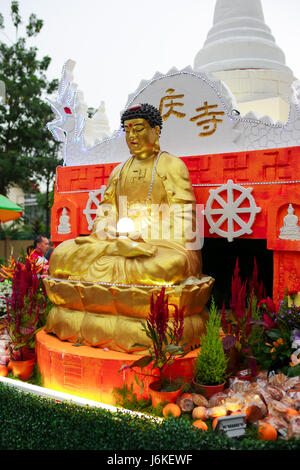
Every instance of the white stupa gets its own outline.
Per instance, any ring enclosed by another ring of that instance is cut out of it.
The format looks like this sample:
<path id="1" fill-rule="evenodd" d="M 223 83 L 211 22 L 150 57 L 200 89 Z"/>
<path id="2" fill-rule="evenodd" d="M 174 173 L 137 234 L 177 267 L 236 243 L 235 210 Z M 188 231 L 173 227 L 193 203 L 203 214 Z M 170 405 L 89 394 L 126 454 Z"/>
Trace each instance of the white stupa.
<path id="1" fill-rule="evenodd" d="M 96 142 L 111 136 L 111 132 L 108 118 L 106 113 L 105 106 L 105 102 L 101 101 L 100 105 L 96 112 L 91 118 L 87 118 L 85 123 L 84 140 L 86 145 L 89 146 L 95 145 Z"/>
<path id="2" fill-rule="evenodd" d="M 284 53 L 276 43 L 269 27 L 265 24 L 261 0 L 216 0 L 213 23 L 203 47 L 195 57 L 194 66 L 195 70 L 214 74 L 228 86 L 236 98 L 239 112 L 243 115 L 250 111 L 255 112 L 261 116 L 268 115 L 275 121 L 279 120 L 285 122 L 288 117 L 289 105 L 288 101 L 290 94 L 291 83 L 295 80 L 292 70 L 286 66 Z"/>
<path id="3" fill-rule="evenodd" d="M 100 105 L 93 117 L 95 132 L 96 138 L 100 139 L 111 136 L 111 132 L 108 118 L 106 112 L 105 106 L 105 102 L 101 101 Z"/>

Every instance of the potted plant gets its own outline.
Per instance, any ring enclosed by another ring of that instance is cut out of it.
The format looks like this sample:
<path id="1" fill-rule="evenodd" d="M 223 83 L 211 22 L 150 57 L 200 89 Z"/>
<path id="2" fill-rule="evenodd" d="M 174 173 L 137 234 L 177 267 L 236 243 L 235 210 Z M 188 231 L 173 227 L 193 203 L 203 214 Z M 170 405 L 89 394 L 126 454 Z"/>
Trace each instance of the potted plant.
<path id="1" fill-rule="evenodd" d="M 27 256 L 16 261 L 11 257 L 7 267 L 2 266 L 1 271 L 1 276 L 12 279 L 12 290 L 11 295 L 6 298 L 6 304 L 7 310 L 4 319 L 4 323 L 9 339 L 10 360 L 8 364 L 8 368 L 13 371 L 14 375 L 19 377 L 23 380 L 27 380 L 31 376 L 35 362 L 35 334 L 41 326 L 41 322 L 42 316 L 47 312 L 47 296 L 40 274 L 42 270 L 42 266 L 35 258 L 34 260 Z"/>
<path id="2" fill-rule="evenodd" d="M 168 298 L 165 294 L 164 286 L 156 297 L 152 294 L 150 304 L 150 312 L 146 322 L 142 322 L 143 328 L 147 336 L 151 341 L 150 346 L 139 344 L 133 346 L 141 346 L 148 349 L 149 354 L 142 357 L 130 365 L 122 366 L 120 370 L 140 368 L 142 370 L 147 367 L 151 371 L 140 375 L 147 376 L 156 379 L 149 386 L 149 393 L 151 397 L 153 406 L 163 402 L 175 402 L 181 391 L 182 386 L 178 381 L 171 378 L 170 367 L 174 361 L 176 356 L 183 357 L 185 354 L 184 345 L 180 344 L 183 336 L 184 322 L 184 307 L 180 309 L 175 305 L 168 303 Z M 174 316 L 170 318 L 169 308 L 171 305 L 174 309 Z"/>
<path id="3" fill-rule="evenodd" d="M 225 383 L 227 364 L 227 358 L 223 347 L 221 335 L 221 317 L 218 312 L 213 298 L 212 297 L 209 313 L 209 317 L 206 323 L 206 332 L 201 335 L 200 342 L 200 349 L 196 357 L 193 384 L 194 388 L 200 393 L 204 393 L 209 397 L 218 392 L 223 390 Z"/>

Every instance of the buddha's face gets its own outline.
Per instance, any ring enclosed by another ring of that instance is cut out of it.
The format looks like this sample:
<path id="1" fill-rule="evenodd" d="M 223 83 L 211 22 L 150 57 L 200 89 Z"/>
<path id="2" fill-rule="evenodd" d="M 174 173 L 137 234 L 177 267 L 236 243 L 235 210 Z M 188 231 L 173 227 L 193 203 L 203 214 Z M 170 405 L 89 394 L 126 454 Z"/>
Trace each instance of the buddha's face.
<path id="1" fill-rule="evenodd" d="M 126 141 L 129 148 L 131 154 L 137 155 L 137 158 L 144 159 L 151 156 L 159 150 L 158 140 L 160 132 L 160 127 L 158 126 L 152 128 L 149 123 L 145 119 L 142 118 L 130 119 L 124 122 L 124 127 L 126 135 Z"/>

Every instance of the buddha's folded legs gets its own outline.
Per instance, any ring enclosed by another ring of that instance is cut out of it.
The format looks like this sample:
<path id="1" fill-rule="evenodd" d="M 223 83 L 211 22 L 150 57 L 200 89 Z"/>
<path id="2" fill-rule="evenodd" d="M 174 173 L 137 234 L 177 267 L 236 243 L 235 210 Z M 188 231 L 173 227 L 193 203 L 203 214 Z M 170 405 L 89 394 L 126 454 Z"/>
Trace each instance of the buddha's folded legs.
<path id="1" fill-rule="evenodd" d="M 164 246 L 153 246 L 151 251 L 146 255 L 129 256 L 119 255 L 117 241 L 97 241 L 93 243 L 78 244 L 71 240 L 61 244 L 53 253 L 50 264 L 50 275 L 55 278 L 72 279 L 95 282 L 109 282 L 131 284 L 147 284 L 154 285 L 158 283 L 177 283 L 191 276 L 195 276 L 200 270 L 200 261 L 196 252 L 185 250 L 181 247 L 177 249 Z M 149 245 L 144 243 L 140 246 L 146 250 Z"/>

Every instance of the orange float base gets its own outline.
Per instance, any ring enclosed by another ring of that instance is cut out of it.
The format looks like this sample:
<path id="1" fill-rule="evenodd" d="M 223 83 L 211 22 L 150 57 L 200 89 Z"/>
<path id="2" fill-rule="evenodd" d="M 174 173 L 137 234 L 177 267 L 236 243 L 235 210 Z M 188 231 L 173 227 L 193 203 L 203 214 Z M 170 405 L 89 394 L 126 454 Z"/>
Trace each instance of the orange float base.
<path id="1" fill-rule="evenodd" d="M 149 384 L 157 379 L 136 373 L 140 381 L 144 381 L 144 387 L 141 395 L 141 387 L 136 383 L 135 372 L 128 370 L 119 372 L 122 365 L 129 365 L 134 361 L 141 357 L 140 355 L 123 353 L 86 346 L 76 346 L 68 342 L 62 341 L 55 336 L 42 330 L 36 334 L 36 355 L 42 378 L 44 387 L 108 404 L 115 405 L 116 401 L 114 394 L 114 388 L 120 388 L 125 385 L 133 387 L 133 392 L 140 398 L 149 399 Z M 188 353 L 184 358 L 176 359 L 170 370 L 171 377 L 179 377 L 191 380 L 193 376 L 194 366 L 197 350 Z M 144 371 L 152 371 L 148 367 Z"/>

